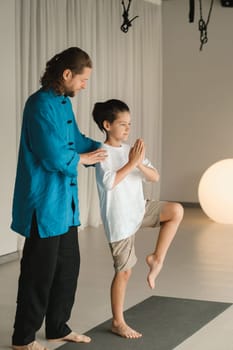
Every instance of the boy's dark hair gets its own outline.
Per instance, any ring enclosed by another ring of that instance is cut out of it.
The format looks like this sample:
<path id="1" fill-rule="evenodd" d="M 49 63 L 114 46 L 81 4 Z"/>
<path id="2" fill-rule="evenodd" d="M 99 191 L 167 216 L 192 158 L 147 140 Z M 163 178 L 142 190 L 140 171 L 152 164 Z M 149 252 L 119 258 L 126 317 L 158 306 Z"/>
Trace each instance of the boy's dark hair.
<path id="1" fill-rule="evenodd" d="M 44 74 L 41 78 L 40 81 L 42 88 L 46 89 L 53 88 L 58 94 L 62 94 L 62 88 L 63 74 L 64 70 L 69 69 L 71 70 L 73 74 L 81 74 L 86 66 L 87 67 L 92 68 L 92 62 L 88 54 L 84 51 L 77 47 L 71 47 L 57 54 L 49 60 L 46 64 L 46 68 Z"/>
<path id="2" fill-rule="evenodd" d="M 126 111 L 129 112 L 130 110 L 127 104 L 120 100 L 115 99 L 111 99 L 104 102 L 99 102 L 95 103 L 92 113 L 94 121 L 95 121 L 99 128 L 102 132 L 106 131 L 103 125 L 104 121 L 108 121 L 111 125 L 117 118 L 117 113 Z"/>

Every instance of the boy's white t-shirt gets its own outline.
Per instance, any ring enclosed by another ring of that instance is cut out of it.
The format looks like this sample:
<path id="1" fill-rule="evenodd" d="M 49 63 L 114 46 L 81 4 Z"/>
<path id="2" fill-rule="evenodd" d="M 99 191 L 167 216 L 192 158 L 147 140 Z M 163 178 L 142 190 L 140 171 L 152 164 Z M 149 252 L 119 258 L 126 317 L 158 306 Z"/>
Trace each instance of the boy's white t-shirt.
<path id="1" fill-rule="evenodd" d="M 121 147 L 114 147 L 103 143 L 102 147 L 107 150 L 108 156 L 105 161 L 96 164 L 96 178 L 100 204 L 101 215 L 107 238 L 109 242 L 115 242 L 127 238 L 136 232 L 139 228 L 143 219 L 145 211 L 145 202 L 142 181 L 144 177 L 140 170 L 136 168 L 129 174 L 118 184 L 113 188 L 112 188 L 117 171 L 125 165 L 128 161 L 130 146 L 126 144 L 122 144 Z M 145 159 L 142 164 L 152 168 L 153 167 L 149 160 Z"/>

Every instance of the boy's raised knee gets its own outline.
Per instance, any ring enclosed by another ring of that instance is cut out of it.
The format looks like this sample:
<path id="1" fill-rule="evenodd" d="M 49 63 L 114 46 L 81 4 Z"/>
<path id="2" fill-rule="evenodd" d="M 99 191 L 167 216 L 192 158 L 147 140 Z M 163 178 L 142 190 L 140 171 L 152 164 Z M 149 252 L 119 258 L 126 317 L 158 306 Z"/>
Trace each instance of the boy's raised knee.
<path id="1" fill-rule="evenodd" d="M 179 220 L 177 221 L 181 221 L 183 217 L 184 213 L 184 211 L 183 206 L 179 203 L 174 203 L 173 212 L 174 219 Z"/>

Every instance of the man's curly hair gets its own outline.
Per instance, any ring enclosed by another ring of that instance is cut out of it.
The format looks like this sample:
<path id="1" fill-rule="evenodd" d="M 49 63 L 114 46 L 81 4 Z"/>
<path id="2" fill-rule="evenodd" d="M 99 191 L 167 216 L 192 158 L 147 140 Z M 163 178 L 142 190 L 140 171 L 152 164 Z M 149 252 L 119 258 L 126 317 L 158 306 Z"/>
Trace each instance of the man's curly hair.
<path id="1" fill-rule="evenodd" d="M 92 68 L 92 62 L 88 54 L 84 51 L 77 47 L 71 47 L 57 54 L 49 60 L 46 64 L 46 68 L 44 74 L 41 78 L 40 81 L 43 89 L 47 90 L 52 87 L 58 94 L 63 94 L 63 88 L 62 84 L 63 78 L 63 73 L 66 69 L 70 69 L 73 74 L 82 74 L 84 68 L 87 67 Z"/>

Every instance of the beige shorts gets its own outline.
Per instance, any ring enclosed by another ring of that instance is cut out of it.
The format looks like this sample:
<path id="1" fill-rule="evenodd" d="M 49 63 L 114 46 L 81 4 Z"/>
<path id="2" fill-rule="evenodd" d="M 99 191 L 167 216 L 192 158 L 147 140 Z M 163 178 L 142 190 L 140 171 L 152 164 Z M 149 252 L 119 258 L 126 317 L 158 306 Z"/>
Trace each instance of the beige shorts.
<path id="1" fill-rule="evenodd" d="M 134 243 L 135 241 L 135 233 L 129 237 L 125 239 L 115 242 L 109 243 L 110 249 L 113 257 L 114 267 L 116 272 L 129 270 L 136 264 L 137 260 Z M 151 200 L 146 200 L 145 214 L 142 223 L 140 227 L 160 227 L 160 215 L 162 204 L 162 202 Z"/>

